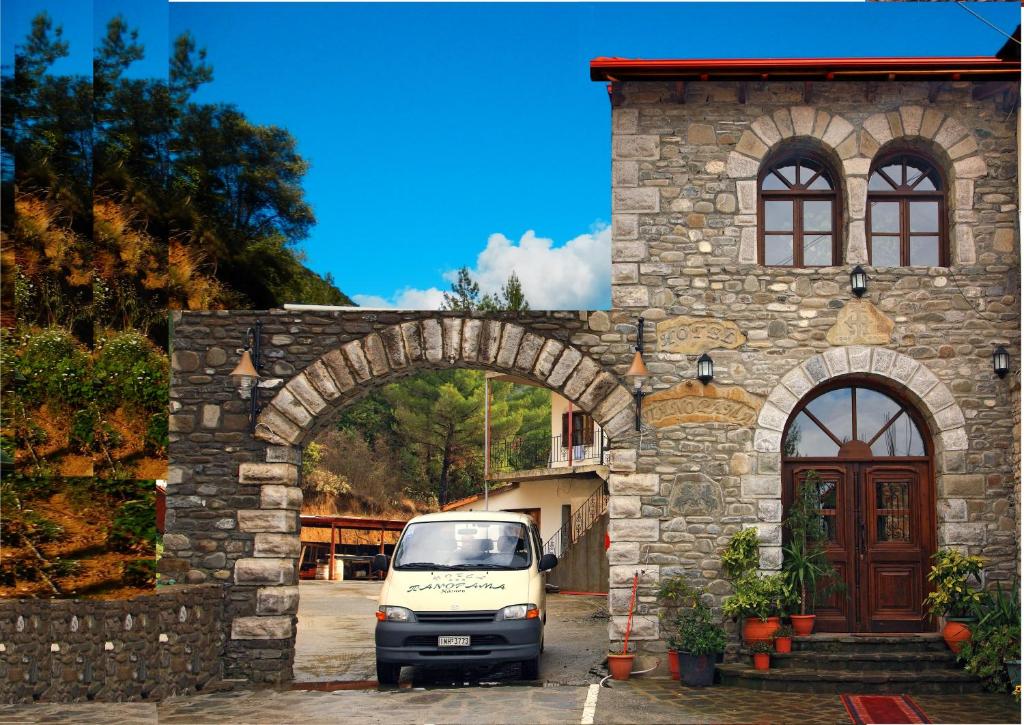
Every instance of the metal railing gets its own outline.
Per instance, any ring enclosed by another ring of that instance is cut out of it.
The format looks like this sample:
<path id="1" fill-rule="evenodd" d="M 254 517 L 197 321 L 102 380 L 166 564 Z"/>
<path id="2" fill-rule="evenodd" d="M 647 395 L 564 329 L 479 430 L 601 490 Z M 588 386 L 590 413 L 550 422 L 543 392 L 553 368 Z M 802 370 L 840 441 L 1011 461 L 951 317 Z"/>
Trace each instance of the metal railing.
<path id="1" fill-rule="evenodd" d="M 574 512 L 558 531 L 547 540 L 544 545 L 543 553 L 551 553 L 561 558 L 566 550 L 583 536 L 586 532 L 606 511 L 609 497 L 604 482 L 600 487 Z"/>
<path id="2" fill-rule="evenodd" d="M 596 433 L 589 442 L 581 435 L 573 435 L 574 444 L 571 448 L 564 444 L 562 436 L 552 436 L 548 439 L 541 437 L 533 437 L 513 436 L 497 442 L 491 448 L 490 472 L 495 473 L 553 467 L 560 463 L 603 463 L 604 455 L 604 431 Z"/>

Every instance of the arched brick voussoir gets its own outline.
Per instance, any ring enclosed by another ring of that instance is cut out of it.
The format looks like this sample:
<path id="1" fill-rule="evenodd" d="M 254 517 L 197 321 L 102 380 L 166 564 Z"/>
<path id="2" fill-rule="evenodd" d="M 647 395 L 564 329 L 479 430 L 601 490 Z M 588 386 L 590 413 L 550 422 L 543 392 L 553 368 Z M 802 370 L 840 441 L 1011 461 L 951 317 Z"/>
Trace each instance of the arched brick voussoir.
<path id="1" fill-rule="evenodd" d="M 851 374 L 865 374 L 886 379 L 906 391 L 914 401 L 927 422 L 938 452 L 964 450 L 968 448 L 964 414 L 949 388 L 924 364 L 891 349 L 858 345 L 831 348 L 804 361 L 785 374 L 769 394 L 760 415 L 755 435 L 755 448 L 761 451 L 778 452 L 782 430 L 798 401 L 814 387 L 829 380 Z"/>
<path id="2" fill-rule="evenodd" d="M 730 178 L 748 179 L 757 177 L 762 160 L 778 147 L 791 139 L 802 137 L 816 139 L 833 152 L 840 160 L 847 161 L 859 155 L 859 139 L 854 126 L 844 117 L 806 106 L 779 109 L 772 114 L 759 117 L 752 122 L 749 129 L 743 132 L 733 151 L 727 156 L 726 173 Z"/>
<path id="3" fill-rule="evenodd" d="M 511 322 L 479 318 L 430 318 L 417 322 L 407 322 L 385 327 L 327 352 L 289 380 L 265 406 L 256 423 L 255 438 L 280 446 L 299 446 L 318 431 L 338 407 L 358 396 L 362 390 L 385 382 L 393 376 L 407 375 L 417 367 L 434 368 L 445 364 L 510 373 L 556 391 L 590 414 L 611 437 L 624 432 L 634 423 L 633 398 L 617 376 L 576 347 Z"/>

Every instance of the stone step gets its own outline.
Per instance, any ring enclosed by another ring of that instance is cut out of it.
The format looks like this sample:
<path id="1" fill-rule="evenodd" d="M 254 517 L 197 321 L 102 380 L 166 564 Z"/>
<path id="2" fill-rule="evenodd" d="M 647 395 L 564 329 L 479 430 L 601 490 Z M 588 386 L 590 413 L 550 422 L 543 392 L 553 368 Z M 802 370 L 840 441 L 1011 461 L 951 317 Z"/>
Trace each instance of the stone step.
<path id="1" fill-rule="evenodd" d="M 896 635 L 816 633 L 806 637 L 793 637 L 793 651 L 809 651 L 842 653 L 861 652 L 865 653 L 894 651 L 909 652 L 949 651 L 940 633 L 920 633 Z"/>
<path id="2" fill-rule="evenodd" d="M 855 652 L 820 652 L 812 650 L 778 654 L 772 654 L 772 666 L 782 669 L 796 668 L 823 671 L 839 670 L 854 671 L 913 671 L 963 669 L 951 651 L 915 651 Z"/>
<path id="3" fill-rule="evenodd" d="M 757 670 L 747 661 L 742 663 L 723 664 L 718 666 L 722 685 L 769 691 L 835 694 L 961 694 L 982 691 L 982 684 L 979 679 L 960 670 L 891 671 L 878 671 L 818 670 L 802 668 L 783 668 L 773 667 L 768 670 Z"/>

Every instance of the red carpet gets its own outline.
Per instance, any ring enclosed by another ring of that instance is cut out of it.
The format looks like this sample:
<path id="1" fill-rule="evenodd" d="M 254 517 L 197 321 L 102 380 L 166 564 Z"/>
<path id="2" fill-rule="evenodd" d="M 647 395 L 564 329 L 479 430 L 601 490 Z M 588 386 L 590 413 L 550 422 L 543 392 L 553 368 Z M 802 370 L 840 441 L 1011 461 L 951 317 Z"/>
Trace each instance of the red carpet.
<path id="1" fill-rule="evenodd" d="M 920 707 L 907 695 L 839 695 L 853 723 L 860 725 L 914 723 L 927 723 L 931 722 Z"/>

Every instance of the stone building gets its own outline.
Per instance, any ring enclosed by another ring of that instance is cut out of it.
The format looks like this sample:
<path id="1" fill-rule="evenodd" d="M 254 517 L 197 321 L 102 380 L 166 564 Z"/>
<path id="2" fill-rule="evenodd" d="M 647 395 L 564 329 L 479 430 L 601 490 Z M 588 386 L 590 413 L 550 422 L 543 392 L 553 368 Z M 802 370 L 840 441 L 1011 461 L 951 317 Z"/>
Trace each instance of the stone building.
<path id="1" fill-rule="evenodd" d="M 830 554 L 849 584 L 849 595 L 818 611 L 821 630 L 885 633 L 935 629 L 921 609 L 930 555 L 939 547 L 954 547 L 986 557 L 985 582 L 1008 581 L 1018 575 L 1020 302 L 1018 214 L 1019 58 L 858 61 L 592 61 L 592 78 L 609 83 L 612 119 L 612 310 L 495 315 L 345 310 L 179 313 L 174 328 L 164 576 L 185 583 L 223 582 L 226 678 L 277 683 L 291 678 L 297 603 L 299 479 L 301 448 L 370 388 L 425 368 L 472 367 L 546 386 L 592 417 L 607 435 L 610 646 L 622 646 L 633 576 L 640 572 L 639 607 L 630 642 L 641 652 L 664 652 L 655 593 L 662 577 L 682 573 L 704 587 L 717 606 L 731 590 L 721 571 L 720 554 L 732 534 L 749 526 L 758 529 L 764 571 L 781 567 L 784 510 L 794 482 L 817 470 L 833 541 Z M 257 319 L 263 322 L 262 408 L 250 429 L 249 398 L 229 377 Z M 628 376 L 641 316 L 646 335 L 641 425 Z M 999 345 L 1011 352 L 1010 376 L 995 375 L 992 354 Z M 706 353 L 714 364 L 713 379 L 699 383 L 696 360 Z M 866 270 L 866 287 L 853 289 L 851 271 Z"/>
<path id="2" fill-rule="evenodd" d="M 819 630 L 901 633 L 935 628 L 922 612 L 930 554 L 948 546 L 985 557 L 987 582 L 1008 581 L 1018 573 L 1020 299 L 1018 215 L 1018 62 L 996 59 L 866 61 L 653 61 L 598 58 L 591 63 L 591 78 L 608 83 L 612 118 L 613 324 L 622 330 L 642 317 L 656 338 L 644 353 L 649 371 L 642 414 L 656 444 L 640 447 L 634 475 L 610 478 L 611 639 L 620 638 L 634 571 L 641 570 L 640 606 L 656 608 L 655 586 L 666 575 L 685 572 L 720 602 L 730 591 L 718 558 L 730 535 L 745 527 L 758 528 L 763 571 L 781 567 L 782 516 L 794 483 L 813 469 L 821 475 L 823 507 L 830 522 L 830 557 L 844 575 L 849 593 L 819 609 Z M 641 650 L 664 651 L 657 617 L 645 617 L 633 635 Z M 1013 373 L 1004 379 L 993 372 L 993 352 L 1000 344 L 1010 350 Z M 696 357 L 704 352 L 714 360 L 714 383 L 696 382 Z M 862 298 L 851 289 L 851 271 L 859 264 L 868 275 Z"/>

